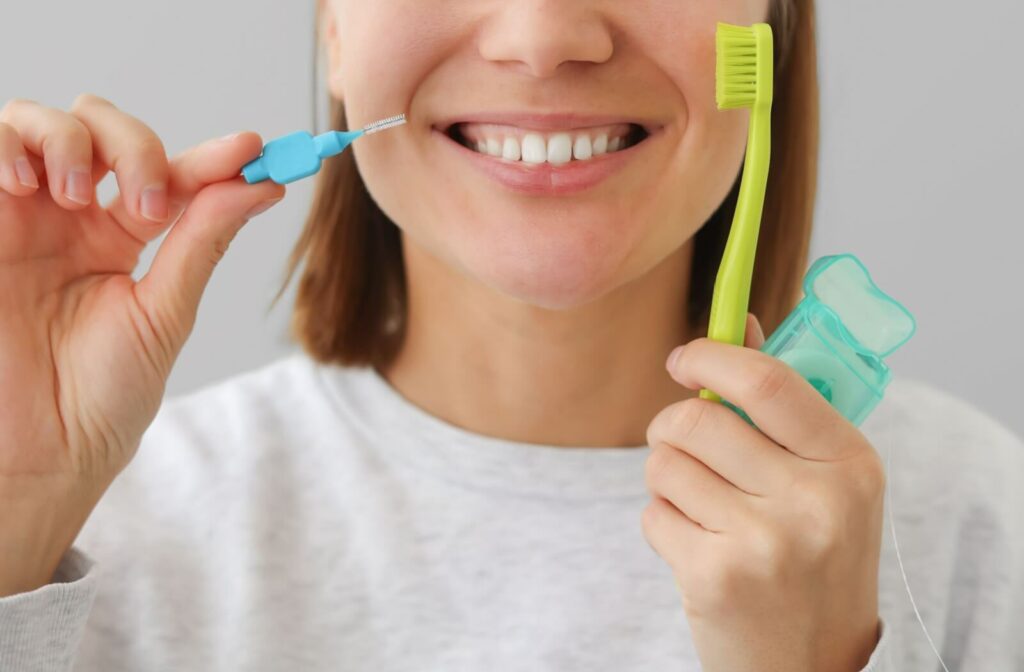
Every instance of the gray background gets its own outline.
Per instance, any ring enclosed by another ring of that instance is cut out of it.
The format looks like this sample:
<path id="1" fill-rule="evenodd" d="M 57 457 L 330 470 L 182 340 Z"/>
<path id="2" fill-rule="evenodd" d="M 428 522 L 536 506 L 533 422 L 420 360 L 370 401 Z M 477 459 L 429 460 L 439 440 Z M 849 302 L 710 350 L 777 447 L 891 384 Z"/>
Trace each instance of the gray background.
<path id="1" fill-rule="evenodd" d="M 1024 324 L 1020 310 L 1024 220 L 1021 216 L 1024 90 L 1020 85 L 1019 26 L 1024 19 L 1024 6 L 1002 0 L 985 0 L 944 9 L 934 3 L 869 0 L 847 3 L 824 1 L 818 9 L 823 146 L 816 232 L 811 256 L 850 251 L 863 258 L 879 285 L 903 301 L 918 318 L 919 334 L 890 360 L 896 375 L 921 378 L 971 401 L 1024 436 L 1024 413 L 1017 411 L 1024 359 L 1019 343 Z M 105 96 L 155 129 L 172 155 L 203 140 L 247 128 L 268 138 L 311 126 L 312 1 L 283 3 L 279 0 L 178 0 L 168 4 L 131 0 L 60 1 L 7 3 L 0 42 L 0 101 L 23 96 L 66 109 L 80 91 Z M 266 309 L 280 282 L 286 255 L 300 231 L 312 194 L 309 180 L 290 185 L 287 200 L 243 229 L 213 276 L 194 331 L 169 381 L 169 394 L 180 393 L 265 363 L 292 350 L 285 336 L 291 290 L 269 314 Z M 136 277 L 146 269 L 159 240 L 148 248 Z M 104 199 L 114 192 L 110 178 L 100 186 Z"/>

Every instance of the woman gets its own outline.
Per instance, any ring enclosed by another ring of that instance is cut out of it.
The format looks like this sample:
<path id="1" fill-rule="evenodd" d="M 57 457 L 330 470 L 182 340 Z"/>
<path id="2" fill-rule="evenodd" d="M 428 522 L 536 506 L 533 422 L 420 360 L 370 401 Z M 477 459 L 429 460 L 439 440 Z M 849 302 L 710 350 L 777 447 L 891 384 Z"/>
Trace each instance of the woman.
<path id="1" fill-rule="evenodd" d="M 751 308 L 772 329 L 792 307 L 807 260 L 818 132 L 813 7 L 809 0 L 724 0 L 720 3 L 323 1 L 321 16 L 336 127 L 355 127 L 405 109 L 410 124 L 360 141 L 323 171 L 312 214 L 290 262 L 292 274 L 304 262 L 293 326 L 304 352 L 161 405 L 165 380 L 190 331 L 211 271 L 245 221 L 284 196 L 277 184 L 245 185 L 236 175 L 262 144 L 253 132 L 208 142 L 168 162 L 159 139 L 143 124 L 97 96 L 80 96 L 68 113 L 15 99 L 0 114 L 3 383 L 0 467 L 0 666 L 4 669 L 303 669 L 912 670 L 934 665 L 882 533 L 885 474 L 878 450 L 897 448 L 899 528 L 922 610 L 948 661 L 965 669 L 1010 669 L 1020 655 L 1010 616 L 1022 607 L 1021 498 L 1010 486 L 1024 454 L 1017 439 L 961 401 L 902 379 L 860 432 L 789 369 L 756 351 L 764 334 L 752 318 L 745 349 L 704 340 L 711 285 L 733 208 L 747 115 L 714 109 L 715 22 L 772 22 L 778 42 L 774 157 Z M 724 408 L 695 398 L 700 387 L 716 389 L 749 411 L 764 435 Z M 143 245 L 170 228 L 150 269 L 138 283 L 130 277 Z M 94 185 L 111 168 L 122 193 L 105 211 L 94 203 Z M 507 164 L 536 140 L 549 159 L 542 165 Z M 567 164 L 552 153 L 567 133 L 574 155 Z M 493 142 L 500 142 L 503 158 L 473 154 Z"/>

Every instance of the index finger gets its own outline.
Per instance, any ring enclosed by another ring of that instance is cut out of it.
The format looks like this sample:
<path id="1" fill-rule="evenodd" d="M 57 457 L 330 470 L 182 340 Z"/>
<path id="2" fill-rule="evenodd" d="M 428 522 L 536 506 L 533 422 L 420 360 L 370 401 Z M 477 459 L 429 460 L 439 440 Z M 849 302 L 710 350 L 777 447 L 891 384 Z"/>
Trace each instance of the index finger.
<path id="1" fill-rule="evenodd" d="M 168 216 L 167 201 L 168 161 L 163 144 L 155 132 L 140 120 L 118 108 L 108 100 L 92 94 L 81 94 L 74 101 L 69 112 L 88 129 L 95 154 L 105 166 L 114 172 L 120 193 L 125 195 L 127 220 L 118 222 L 137 238 L 145 238 L 151 229 L 161 229 Z"/>
<path id="2" fill-rule="evenodd" d="M 818 391 L 789 365 L 760 351 L 701 338 L 687 344 L 668 371 L 676 381 L 692 389 L 708 388 L 713 390 L 748 414 L 760 430 L 781 446 L 806 459 L 830 461 L 844 459 L 852 455 L 842 453 L 845 447 L 852 445 L 856 430 Z"/>
<path id="3" fill-rule="evenodd" d="M 170 161 L 168 175 L 169 216 L 162 226 L 146 226 L 135 234 L 142 242 L 147 242 L 160 234 L 174 222 L 198 193 L 206 186 L 235 178 L 246 163 L 260 154 L 263 145 L 261 136 L 254 132 L 242 132 L 205 142 L 182 152 Z M 108 213 L 124 227 L 131 225 L 132 219 L 124 200 L 123 195 L 119 193 L 106 206 Z"/>

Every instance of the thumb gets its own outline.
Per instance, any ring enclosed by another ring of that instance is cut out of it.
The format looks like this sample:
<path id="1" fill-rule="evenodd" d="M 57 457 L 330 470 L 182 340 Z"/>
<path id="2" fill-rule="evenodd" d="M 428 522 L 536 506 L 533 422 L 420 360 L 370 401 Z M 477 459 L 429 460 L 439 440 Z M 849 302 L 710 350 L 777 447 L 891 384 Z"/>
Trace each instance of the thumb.
<path id="1" fill-rule="evenodd" d="M 223 257 L 230 243 L 248 220 L 281 200 L 285 193 L 284 187 L 268 180 L 251 186 L 240 177 L 215 183 L 202 188 L 164 238 L 148 271 L 135 287 L 139 302 L 155 326 L 171 336 L 178 349 L 182 346 L 194 323 L 200 300 L 215 267 Z"/>
<path id="2" fill-rule="evenodd" d="M 752 313 L 748 313 L 747 316 L 745 338 L 745 347 L 758 350 L 762 347 L 766 340 L 758 318 Z"/>

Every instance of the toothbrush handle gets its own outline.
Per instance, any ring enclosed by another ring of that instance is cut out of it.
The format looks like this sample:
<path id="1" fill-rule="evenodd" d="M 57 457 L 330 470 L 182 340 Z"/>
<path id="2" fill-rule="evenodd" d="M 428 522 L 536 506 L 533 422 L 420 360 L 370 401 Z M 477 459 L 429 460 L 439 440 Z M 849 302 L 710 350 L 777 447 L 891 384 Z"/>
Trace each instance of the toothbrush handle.
<path id="1" fill-rule="evenodd" d="M 755 106 L 751 115 L 744 166 L 736 208 L 714 288 L 710 313 L 708 339 L 736 345 L 743 345 L 751 284 L 768 177 L 771 147 L 770 106 Z M 699 398 L 719 403 L 723 401 L 717 393 L 705 388 L 700 391 Z"/>

